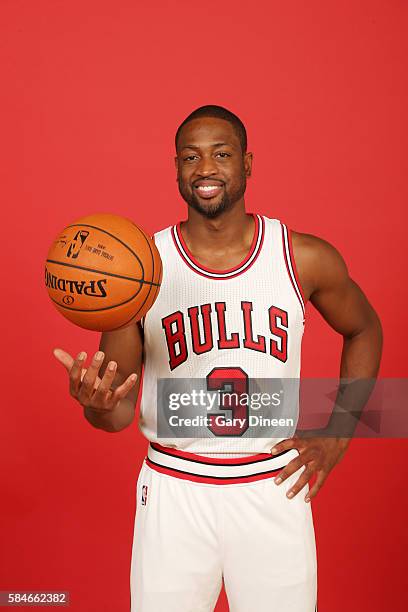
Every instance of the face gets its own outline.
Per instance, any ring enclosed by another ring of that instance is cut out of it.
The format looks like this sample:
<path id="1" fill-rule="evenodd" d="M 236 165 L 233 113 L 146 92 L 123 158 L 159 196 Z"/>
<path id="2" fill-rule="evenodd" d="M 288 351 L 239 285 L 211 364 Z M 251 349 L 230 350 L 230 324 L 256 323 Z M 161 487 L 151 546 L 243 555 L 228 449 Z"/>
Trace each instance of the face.
<path id="1" fill-rule="evenodd" d="M 180 193 L 187 204 L 207 218 L 216 218 L 223 212 L 233 207 L 235 203 L 242 199 L 246 188 L 246 178 L 251 175 L 252 153 L 243 153 L 239 139 L 232 125 L 226 120 L 216 118 L 206 117 L 189 121 L 181 130 L 177 145 L 177 155 L 175 159 L 177 172 L 177 179 Z"/>

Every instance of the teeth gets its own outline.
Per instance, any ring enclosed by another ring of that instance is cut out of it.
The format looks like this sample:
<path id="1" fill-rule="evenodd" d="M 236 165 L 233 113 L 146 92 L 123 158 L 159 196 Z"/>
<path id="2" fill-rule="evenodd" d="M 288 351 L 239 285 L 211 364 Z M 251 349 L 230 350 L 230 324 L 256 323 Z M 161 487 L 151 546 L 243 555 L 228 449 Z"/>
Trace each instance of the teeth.
<path id="1" fill-rule="evenodd" d="M 211 191 L 219 188 L 219 186 L 198 186 L 197 189 L 205 191 Z"/>

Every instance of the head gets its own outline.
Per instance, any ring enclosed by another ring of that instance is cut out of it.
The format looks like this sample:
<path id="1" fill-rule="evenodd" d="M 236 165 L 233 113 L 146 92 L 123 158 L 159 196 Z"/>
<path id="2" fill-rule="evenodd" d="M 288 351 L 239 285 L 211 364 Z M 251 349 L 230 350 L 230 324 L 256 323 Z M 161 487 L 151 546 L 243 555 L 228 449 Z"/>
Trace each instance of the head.
<path id="1" fill-rule="evenodd" d="M 216 218 L 223 212 L 233 207 L 237 202 L 242 201 L 246 188 L 246 179 L 251 175 L 252 153 L 247 153 L 247 139 L 245 127 L 238 117 L 223 107 L 212 105 L 197 108 L 179 126 L 175 138 L 177 179 L 180 193 L 188 205 L 207 218 Z"/>

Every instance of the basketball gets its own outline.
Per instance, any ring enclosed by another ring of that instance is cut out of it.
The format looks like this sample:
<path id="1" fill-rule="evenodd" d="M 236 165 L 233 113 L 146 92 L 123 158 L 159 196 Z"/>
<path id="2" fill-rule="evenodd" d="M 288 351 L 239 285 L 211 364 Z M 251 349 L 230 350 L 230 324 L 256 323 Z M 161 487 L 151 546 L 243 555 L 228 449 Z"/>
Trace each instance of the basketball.
<path id="1" fill-rule="evenodd" d="M 162 264 L 158 250 L 154 242 L 147 233 L 130 220 L 114 214 L 101 213 L 83 217 L 63 229 L 52 244 L 47 255 L 45 270 L 45 285 L 53 304 L 62 315 L 73 323 L 83 328 L 96 331 L 110 331 L 124 327 L 141 319 L 152 306 L 159 292 L 162 276 Z"/>

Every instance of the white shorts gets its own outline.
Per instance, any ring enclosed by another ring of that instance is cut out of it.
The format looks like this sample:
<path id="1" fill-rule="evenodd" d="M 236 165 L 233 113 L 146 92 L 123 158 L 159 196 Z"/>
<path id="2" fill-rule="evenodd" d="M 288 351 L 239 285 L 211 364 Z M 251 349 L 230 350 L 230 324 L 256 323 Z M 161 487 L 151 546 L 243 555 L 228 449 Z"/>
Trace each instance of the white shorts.
<path id="1" fill-rule="evenodd" d="M 292 450 L 277 456 L 258 455 L 237 459 L 214 459 L 155 445 L 150 446 L 137 483 L 137 503 L 131 569 L 131 612 L 209 612 L 214 609 L 223 581 L 231 612 L 315 612 L 317 591 L 316 552 L 311 506 L 305 502 L 306 488 L 291 500 L 285 494 L 302 472 L 303 468 L 279 486 L 272 481 L 281 468 L 298 453 Z"/>

